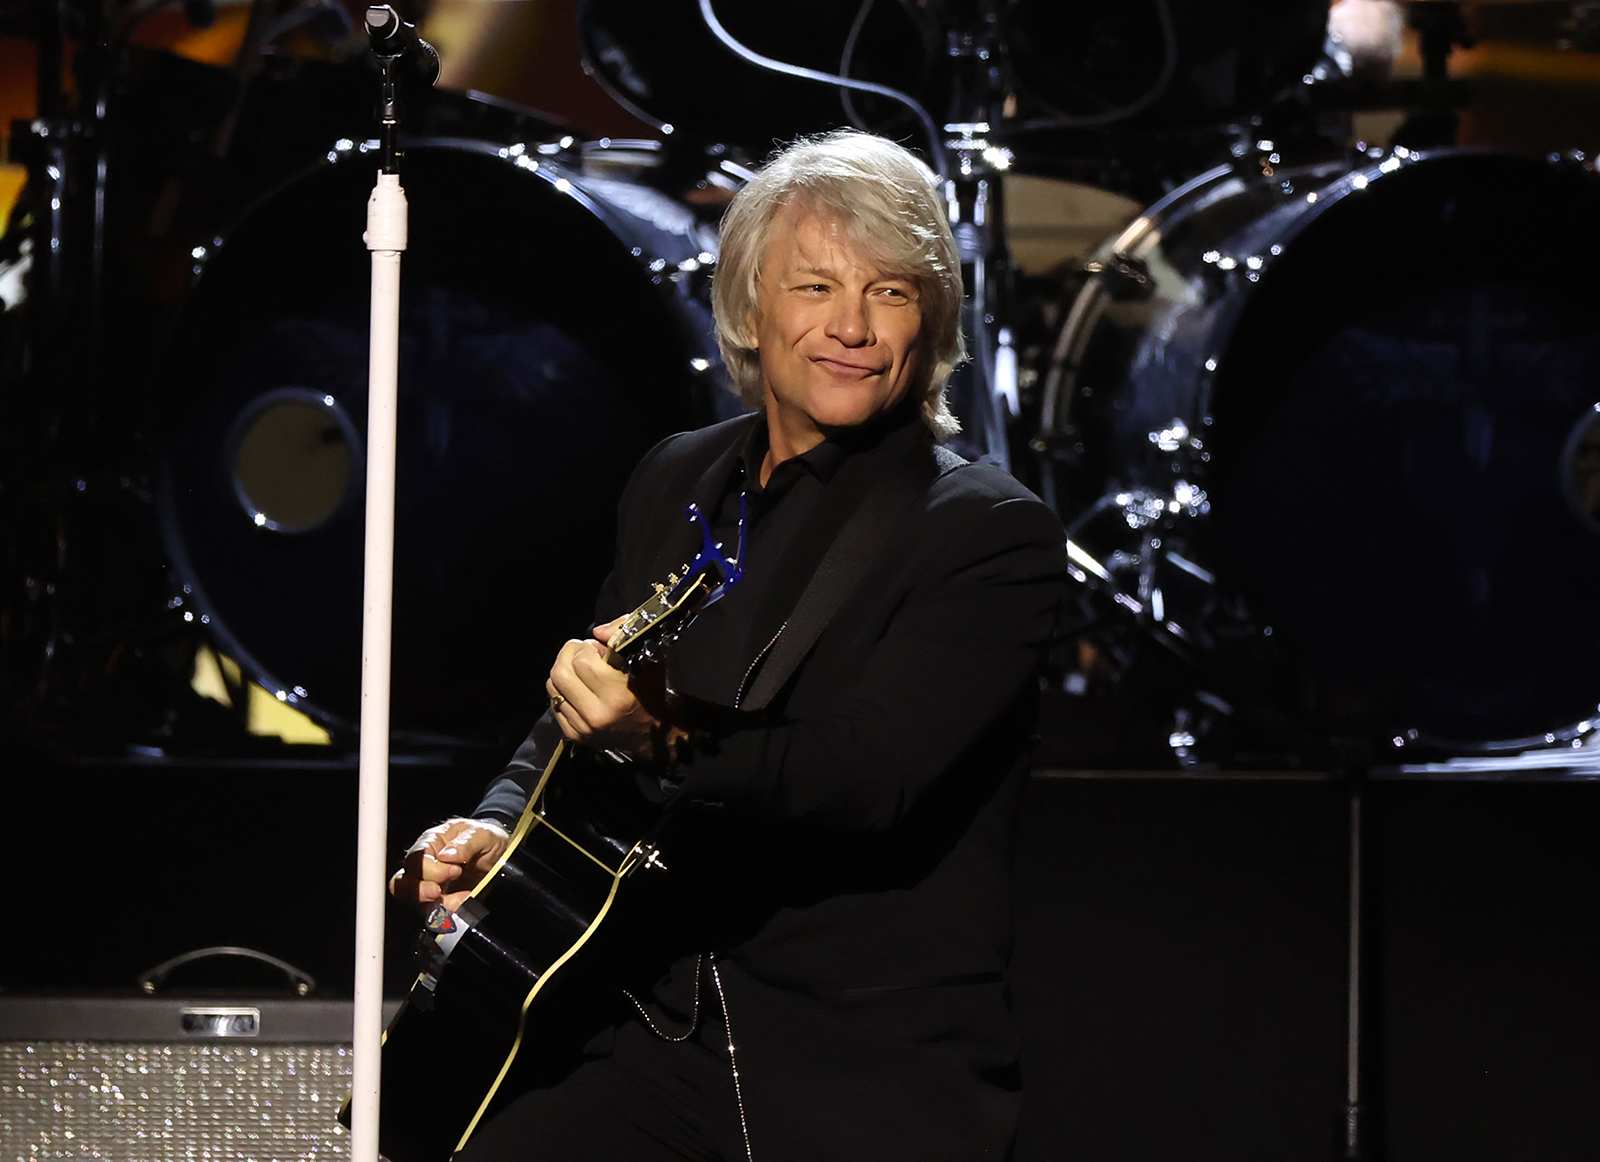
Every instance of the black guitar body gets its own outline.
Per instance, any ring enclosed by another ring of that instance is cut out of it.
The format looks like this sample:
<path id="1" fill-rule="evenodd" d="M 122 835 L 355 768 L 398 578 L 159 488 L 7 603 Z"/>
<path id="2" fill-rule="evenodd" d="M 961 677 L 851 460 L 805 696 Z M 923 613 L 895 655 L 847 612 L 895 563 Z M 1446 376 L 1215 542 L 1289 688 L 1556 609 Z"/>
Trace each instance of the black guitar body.
<path id="1" fill-rule="evenodd" d="M 502 862 L 453 916 L 437 914 L 423 934 L 422 971 L 385 1035 L 382 1055 L 381 1154 L 395 1162 L 443 1162 L 457 1152 L 504 1094 L 520 1089 L 505 1079 L 533 1080 L 560 1072 L 609 1007 L 599 994 L 615 995 L 608 967 L 617 963 L 618 930 L 613 920 L 621 882 L 640 867 L 663 868 L 653 842 L 661 814 L 647 794 L 650 769 L 558 750 L 518 824 Z"/>

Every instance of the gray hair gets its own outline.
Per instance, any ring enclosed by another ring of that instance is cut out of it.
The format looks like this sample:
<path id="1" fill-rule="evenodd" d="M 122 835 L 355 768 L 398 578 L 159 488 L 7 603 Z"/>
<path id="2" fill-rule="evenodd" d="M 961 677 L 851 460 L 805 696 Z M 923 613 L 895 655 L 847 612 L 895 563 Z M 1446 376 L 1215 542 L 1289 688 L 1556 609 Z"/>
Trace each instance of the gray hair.
<path id="1" fill-rule="evenodd" d="M 960 317 L 963 290 L 960 264 L 932 171 L 904 148 L 884 138 L 851 130 L 840 130 L 796 142 L 777 153 L 734 198 L 721 221 L 721 249 L 713 285 L 713 307 L 718 344 L 736 390 L 749 406 L 760 407 L 763 389 L 760 361 L 747 324 L 757 314 L 759 269 L 773 225 L 783 210 L 795 205 L 838 219 L 853 243 L 883 269 L 915 281 L 923 307 L 922 364 L 914 390 L 920 393 L 922 420 L 938 439 L 950 438 L 962 429 L 948 405 L 945 388 L 950 374 L 966 357 Z"/>

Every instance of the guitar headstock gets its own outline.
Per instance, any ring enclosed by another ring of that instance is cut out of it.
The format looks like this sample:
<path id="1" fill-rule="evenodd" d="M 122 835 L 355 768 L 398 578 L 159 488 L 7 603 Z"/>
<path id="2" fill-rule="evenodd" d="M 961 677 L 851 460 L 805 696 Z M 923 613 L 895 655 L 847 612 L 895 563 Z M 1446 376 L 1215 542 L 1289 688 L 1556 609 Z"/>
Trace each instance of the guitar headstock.
<path id="1" fill-rule="evenodd" d="M 665 581 L 654 583 L 652 596 L 622 619 L 610 642 L 611 651 L 629 663 L 666 648 L 686 626 L 713 588 L 713 581 L 706 570 L 693 573 L 685 566 L 682 570 L 669 573 Z"/>
<path id="2" fill-rule="evenodd" d="M 622 619 L 610 642 L 613 657 L 625 665 L 659 654 L 688 626 L 696 613 L 721 599 L 743 576 L 739 559 L 726 556 L 712 539 L 708 522 L 695 503 L 687 507 L 688 521 L 700 527 L 702 546 L 692 560 L 653 585 L 653 595 Z M 740 551 L 743 552 L 744 498 L 740 496 Z"/>

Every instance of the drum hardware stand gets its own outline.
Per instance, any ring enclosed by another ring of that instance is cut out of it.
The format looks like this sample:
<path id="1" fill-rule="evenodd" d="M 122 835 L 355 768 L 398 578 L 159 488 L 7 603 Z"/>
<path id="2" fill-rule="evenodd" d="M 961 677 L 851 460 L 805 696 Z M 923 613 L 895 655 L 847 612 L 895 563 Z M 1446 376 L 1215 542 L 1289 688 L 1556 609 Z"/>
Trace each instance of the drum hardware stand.
<path id="1" fill-rule="evenodd" d="M 1406 23 L 1417 31 L 1423 64 L 1423 76 L 1418 92 L 1420 109 L 1410 113 L 1396 130 L 1393 140 L 1407 145 L 1421 147 L 1454 145 L 1458 140 L 1460 119 L 1456 102 L 1452 97 L 1448 66 L 1450 54 L 1458 47 L 1472 48 L 1475 42 L 1468 31 L 1459 0 L 1429 0 L 1425 3 L 1407 4 Z"/>
<path id="2" fill-rule="evenodd" d="M 17 382 L 1 385 L 20 412 L 6 419 L 19 424 L 23 454 L 14 458 L 5 491 L 17 505 L 5 517 L 14 529 L 36 526 L 43 536 L 18 538 L 17 562 L 26 579 L 19 607 L 6 612 L 17 637 L 8 637 L 7 648 L 23 643 L 37 659 L 24 702 L 34 704 L 47 699 L 60 683 L 74 644 L 71 557 L 76 557 L 79 537 L 71 496 L 86 489 L 84 476 L 94 457 L 89 444 L 95 429 L 100 289 L 89 277 L 99 272 L 83 261 L 84 220 L 80 208 L 86 157 L 100 127 L 86 120 L 66 90 L 68 20 L 81 21 L 83 45 L 74 63 L 83 93 L 98 90 L 98 7 L 76 7 L 63 0 L 38 0 L 36 4 L 36 117 L 12 122 L 12 160 L 24 163 L 28 172 L 20 207 L 31 208 L 31 253 L 25 275 Z M 95 209 L 103 217 L 103 184 L 96 189 Z M 91 323 L 89 337 L 76 335 L 86 314 Z M 74 310 L 87 297 L 87 313 Z"/>
<path id="3" fill-rule="evenodd" d="M 946 143 L 959 154 L 963 174 L 946 182 L 947 211 L 959 254 L 968 295 L 962 309 L 964 331 L 974 340 L 970 362 L 952 375 L 953 395 L 968 397 L 964 418 L 976 421 L 977 431 L 963 433 L 975 453 L 1009 472 L 1011 459 L 1007 439 L 1008 425 L 1020 412 L 1017 383 L 1017 357 L 1013 344 L 1008 298 L 1011 264 L 1005 241 L 1002 187 L 988 164 L 971 164 L 974 152 L 990 148 L 980 135 L 989 129 L 985 123 L 948 124 L 946 128 L 961 134 Z"/>
<path id="4" fill-rule="evenodd" d="M 438 54 L 388 4 L 367 8 L 366 25 L 372 52 L 380 70 L 380 168 L 369 203 L 365 243 L 372 255 L 371 308 L 363 615 L 362 678 L 360 705 L 359 792 L 353 1048 L 354 1072 L 350 1106 L 353 1162 L 377 1162 L 378 1148 L 383 985 L 382 964 L 384 925 L 389 746 L 395 479 L 401 257 L 407 245 L 408 209 L 399 174 L 400 69 L 408 63 L 429 86 L 438 76 Z"/>
<path id="5" fill-rule="evenodd" d="M 1020 414 L 1017 361 L 1011 324 L 1012 264 L 1006 238 L 1002 178 L 1011 161 L 1009 152 L 988 140 L 1003 114 L 1006 92 L 1004 32 L 1000 5 L 992 0 L 981 0 L 964 27 L 958 25 L 947 32 L 947 54 L 951 62 L 952 91 L 944 145 L 953 165 L 945 178 L 946 211 L 958 249 L 967 293 L 962 322 L 975 347 L 970 362 L 952 375 L 953 395 L 966 397 L 965 417 L 977 422 L 978 431 L 962 433 L 972 452 L 1010 471 L 1009 425 Z"/>
<path id="6" fill-rule="evenodd" d="M 23 454 L 15 457 L 6 488 L 17 501 L 6 517 L 35 535 L 20 537 L 12 559 L 20 575 L 15 604 L 8 601 L 8 648 L 21 645 L 30 656 L 27 686 L 14 706 L 24 730 L 39 732 L 41 707 L 99 721 L 119 715 L 81 714 L 84 687 L 109 691 L 112 707 L 148 701 L 147 683 L 120 662 L 152 644 L 171 640 L 170 608 L 149 615 L 125 613 L 108 628 L 87 615 L 106 579 L 85 580 L 97 571 L 85 562 L 126 530 L 82 513 L 84 493 L 115 493 L 138 499 L 137 472 L 117 466 L 128 450 L 128 431 L 105 402 L 119 389 L 108 378 L 107 291 L 108 191 L 117 126 L 115 96 L 130 32 L 150 8 L 118 18 L 100 5 L 62 0 L 39 0 L 34 4 L 37 71 L 37 116 L 12 124 L 13 159 L 27 165 L 28 176 L 19 208 L 31 211 L 30 242 L 14 382 L 0 384 L 0 390 L 21 392 L 5 421 L 16 424 Z M 76 80 L 75 95 L 65 85 L 69 33 L 77 45 L 71 64 Z M 73 745 L 85 745 L 83 733 L 74 727 Z M 187 672 L 175 690 L 189 691 Z"/>
<path id="7" fill-rule="evenodd" d="M 32 326 L 33 363 L 37 365 L 52 348 L 67 295 L 71 252 L 67 219 L 70 205 L 68 185 L 72 174 L 76 148 L 83 135 L 81 122 L 69 113 L 63 83 L 66 6 L 51 0 L 38 0 L 36 118 L 13 122 L 11 133 L 16 159 L 28 165 L 28 185 L 34 196 L 34 253 L 28 297 Z"/>
<path id="8" fill-rule="evenodd" d="M 1373 1030 L 1367 968 L 1377 962 L 1369 943 L 1366 912 L 1373 899 L 1373 882 L 1366 856 L 1372 850 L 1362 821 L 1369 774 L 1365 767 L 1352 767 L 1343 772 L 1348 804 L 1348 895 L 1347 936 L 1346 1089 L 1341 1120 L 1342 1162 L 1379 1162 L 1381 1151 L 1374 1105 L 1366 1090 L 1370 1090 L 1370 1064 L 1377 1059 L 1371 1043 Z"/>

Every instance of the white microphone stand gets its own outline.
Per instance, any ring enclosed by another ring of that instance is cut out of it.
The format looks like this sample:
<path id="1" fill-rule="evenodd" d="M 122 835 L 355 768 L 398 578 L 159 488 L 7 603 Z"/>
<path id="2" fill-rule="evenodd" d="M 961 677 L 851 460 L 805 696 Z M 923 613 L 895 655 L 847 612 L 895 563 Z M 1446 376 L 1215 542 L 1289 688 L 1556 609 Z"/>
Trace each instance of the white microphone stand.
<path id="1" fill-rule="evenodd" d="M 380 1105 L 384 922 L 387 870 L 386 833 L 388 790 L 397 389 L 401 256 L 407 245 L 408 207 L 399 176 L 397 75 L 403 59 L 413 54 L 422 60 L 424 75 L 437 76 L 437 56 L 388 5 L 368 8 L 366 22 L 382 77 L 380 170 L 369 201 L 365 243 L 372 255 L 361 703 L 360 708 L 359 793 L 353 1042 L 354 1070 L 350 1110 L 353 1162 L 377 1162 Z"/>

